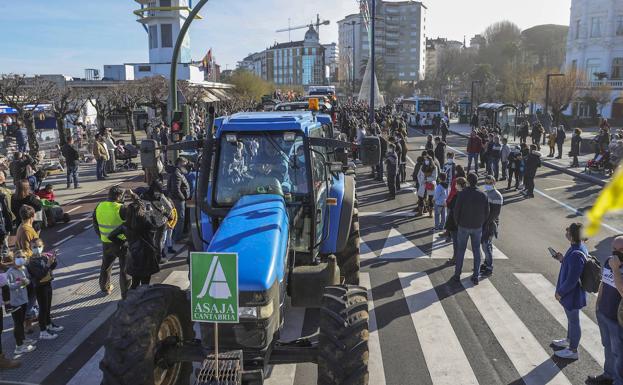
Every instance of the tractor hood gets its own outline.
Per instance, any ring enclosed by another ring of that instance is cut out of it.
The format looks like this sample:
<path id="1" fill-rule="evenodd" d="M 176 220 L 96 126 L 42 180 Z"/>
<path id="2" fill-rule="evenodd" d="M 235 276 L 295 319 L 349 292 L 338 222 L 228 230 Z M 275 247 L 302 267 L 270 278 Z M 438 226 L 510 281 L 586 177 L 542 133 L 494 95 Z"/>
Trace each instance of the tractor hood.
<path id="1" fill-rule="evenodd" d="M 289 234 L 288 219 L 284 200 L 280 195 L 265 194 L 261 195 L 249 195 L 241 197 L 225 218 L 214 235 L 207 252 L 233 252 L 238 253 L 239 279 L 239 287 L 241 291 L 266 291 L 274 284 L 275 280 L 282 281 L 285 275 L 287 257 L 286 256 Z"/>

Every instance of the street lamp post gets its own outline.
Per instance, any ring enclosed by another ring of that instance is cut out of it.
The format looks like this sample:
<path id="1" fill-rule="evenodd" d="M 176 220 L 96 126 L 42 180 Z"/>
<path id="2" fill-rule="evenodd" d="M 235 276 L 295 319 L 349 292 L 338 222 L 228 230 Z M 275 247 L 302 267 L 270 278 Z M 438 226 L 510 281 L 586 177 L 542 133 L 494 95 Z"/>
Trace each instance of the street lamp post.
<path id="1" fill-rule="evenodd" d="M 370 58 L 371 62 L 371 73 L 370 100 L 370 124 L 374 123 L 375 119 L 375 59 L 375 40 L 376 18 L 376 0 L 372 0 L 371 3 L 371 54 Z"/>
<path id="2" fill-rule="evenodd" d="M 355 90 L 355 53 L 356 47 L 355 49 L 356 44 L 355 29 L 355 25 L 360 24 L 353 20 L 350 24 L 351 24 L 352 30 L 352 83 L 352 88 L 353 96 L 354 98 Z"/>
<path id="3" fill-rule="evenodd" d="M 553 74 L 547 74 L 546 77 L 546 91 L 545 104 L 544 113 L 547 118 L 549 124 L 547 129 L 551 131 L 551 125 L 552 121 L 549 117 L 549 93 L 550 81 L 551 77 L 561 77 L 566 75 L 561 73 L 560 73 L 557 73 Z M 543 139 L 543 144 L 545 144 L 545 135 Z"/>
<path id="4" fill-rule="evenodd" d="M 471 91 L 470 110 L 470 122 L 473 115 L 474 109 L 474 88 L 475 84 L 479 84 L 483 82 L 480 80 L 473 80 L 471 84 Z"/>

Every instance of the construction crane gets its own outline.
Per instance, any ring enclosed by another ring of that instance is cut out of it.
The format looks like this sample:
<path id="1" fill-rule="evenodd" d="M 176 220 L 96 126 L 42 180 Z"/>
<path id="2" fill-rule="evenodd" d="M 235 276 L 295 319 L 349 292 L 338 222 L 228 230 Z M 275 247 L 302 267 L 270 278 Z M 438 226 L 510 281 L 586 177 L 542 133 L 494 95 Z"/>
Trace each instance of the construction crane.
<path id="1" fill-rule="evenodd" d="M 290 33 L 291 31 L 296 30 L 303 29 L 316 26 L 315 27 L 316 31 L 319 36 L 319 27 L 322 25 L 327 25 L 331 24 L 329 20 L 325 20 L 321 21 L 320 18 L 319 14 L 317 14 L 317 18 L 316 23 L 312 23 L 300 26 L 292 27 L 289 26 L 288 28 L 280 29 L 275 32 L 286 32 Z M 289 40 L 291 40 L 290 35 L 289 36 Z"/>

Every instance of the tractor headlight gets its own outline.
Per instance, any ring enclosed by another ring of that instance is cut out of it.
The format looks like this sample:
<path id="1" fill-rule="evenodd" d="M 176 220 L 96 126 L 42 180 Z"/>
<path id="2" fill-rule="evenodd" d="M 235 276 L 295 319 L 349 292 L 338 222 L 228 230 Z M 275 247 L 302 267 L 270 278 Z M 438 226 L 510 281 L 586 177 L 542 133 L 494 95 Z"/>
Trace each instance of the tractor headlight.
<path id="1" fill-rule="evenodd" d="M 271 299 L 266 305 L 253 307 L 239 307 L 239 317 L 242 318 L 263 319 L 267 319 L 271 317 L 274 311 L 273 301 Z"/>

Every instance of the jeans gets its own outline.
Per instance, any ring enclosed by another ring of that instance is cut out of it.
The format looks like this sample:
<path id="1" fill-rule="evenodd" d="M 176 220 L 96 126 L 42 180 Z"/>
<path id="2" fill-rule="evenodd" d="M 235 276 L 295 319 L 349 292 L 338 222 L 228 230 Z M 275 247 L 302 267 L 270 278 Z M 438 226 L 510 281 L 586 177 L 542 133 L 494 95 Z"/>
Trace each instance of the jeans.
<path id="1" fill-rule="evenodd" d="M 503 161 L 501 162 L 502 172 L 502 178 L 507 178 L 508 161 Z"/>
<path id="2" fill-rule="evenodd" d="M 104 178 L 104 166 L 105 160 L 103 159 L 97 159 L 96 162 L 96 175 L 98 180 L 100 180 Z"/>
<path id="3" fill-rule="evenodd" d="M 456 254 L 457 259 L 455 269 L 455 276 L 460 276 L 467 247 L 468 239 L 471 239 L 471 246 L 474 259 L 473 272 L 473 277 L 478 277 L 481 258 L 480 248 L 482 232 L 482 228 L 478 228 L 472 229 L 459 226 L 457 237 L 458 250 Z"/>
<path id="4" fill-rule="evenodd" d="M 558 155 L 558 157 L 562 158 L 563 147 L 563 143 L 557 143 Z"/>
<path id="5" fill-rule="evenodd" d="M 73 180 L 74 189 L 75 187 L 76 189 L 79 185 L 78 176 L 78 165 L 72 166 L 67 165 L 67 171 L 66 169 L 67 177 L 67 187 L 68 189 L 71 185 Z"/>
<path id="6" fill-rule="evenodd" d="M 499 165 L 500 167 L 499 161 L 500 163 L 499 159 L 490 159 L 489 162 L 489 170 L 491 174 L 495 177 L 496 181 L 499 179 Z"/>
<path id="7" fill-rule="evenodd" d="M 116 258 L 119 257 L 119 277 L 120 291 L 124 299 L 132 280 L 129 278 L 125 271 L 128 250 L 126 245 L 121 246 L 111 242 L 112 243 L 102 243 L 103 247 L 103 256 L 99 279 L 99 284 L 101 291 L 107 291 L 110 284 L 112 267 Z"/>
<path id="8" fill-rule="evenodd" d="M 596 314 L 601 337 L 601 341 L 604 348 L 605 361 L 604 364 L 604 375 L 614 380 L 615 384 L 623 384 L 623 378 L 621 378 L 621 361 L 623 357 L 621 357 L 621 350 L 623 346 L 621 339 L 620 330 L 617 320 L 613 320 L 609 318 L 597 309 Z"/>
<path id="9" fill-rule="evenodd" d="M 533 195 L 535 186 L 534 181 L 534 176 L 524 176 L 524 186 L 526 190 L 526 194 L 529 195 Z"/>
<path id="10" fill-rule="evenodd" d="M 182 201 L 174 199 L 173 202 L 177 212 L 178 219 L 176 224 L 173 230 L 172 238 L 174 242 L 179 242 L 183 238 L 183 234 L 185 218 L 185 210 L 186 206 L 185 201 Z"/>
<path id="11" fill-rule="evenodd" d="M 482 247 L 484 254 L 485 258 L 485 262 L 484 263 L 489 271 L 493 271 L 493 246 L 492 239 L 490 238 L 488 239 L 483 239 L 482 242 Z"/>
<path id="12" fill-rule="evenodd" d="M 468 161 L 467 172 L 468 174 L 471 169 L 471 165 L 473 160 L 475 164 L 475 171 L 477 174 L 479 167 L 478 163 L 479 153 L 468 153 Z"/>
<path id="13" fill-rule="evenodd" d="M 25 143 L 22 144 L 18 143 L 17 146 L 18 152 L 26 153 L 27 151 L 27 144 Z"/>
<path id="14" fill-rule="evenodd" d="M 435 205 L 434 218 L 435 224 L 435 228 L 439 229 L 443 229 L 445 227 L 446 219 L 446 206 L 440 205 Z"/>
<path id="15" fill-rule="evenodd" d="M 567 317 L 568 323 L 568 329 L 567 338 L 570 344 L 569 347 L 570 349 L 574 350 L 578 348 L 581 336 L 581 330 L 579 316 L 580 309 L 568 310 L 564 308 L 565 313 Z"/>
<path id="16" fill-rule="evenodd" d="M 458 231 L 454 230 L 456 231 L 450 231 L 451 239 L 452 239 L 453 255 L 452 259 L 456 260 L 457 256 L 458 246 Z"/>

